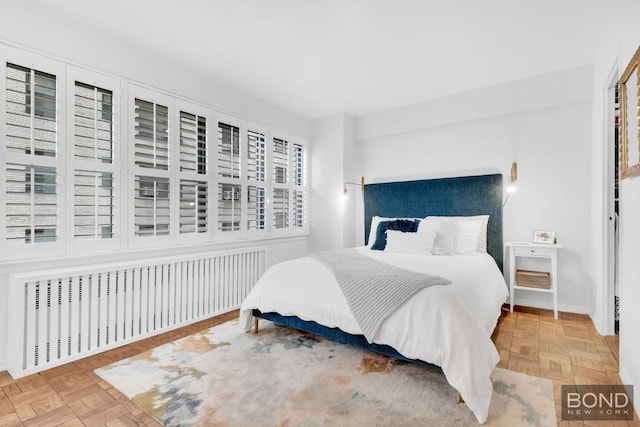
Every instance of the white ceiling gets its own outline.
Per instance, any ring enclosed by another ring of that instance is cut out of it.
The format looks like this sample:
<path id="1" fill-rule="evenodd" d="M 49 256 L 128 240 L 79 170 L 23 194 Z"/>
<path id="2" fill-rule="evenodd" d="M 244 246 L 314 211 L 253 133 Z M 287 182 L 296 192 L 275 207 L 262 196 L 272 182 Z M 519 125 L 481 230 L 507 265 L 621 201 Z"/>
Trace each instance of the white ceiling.
<path id="1" fill-rule="evenodd" d="M 615 12 L 615 2 L 609 0 L 267 0 L 21 0 L 59 20 L 61 26 L 89 22 L 92 30 L 130 48 L 141 49 L 176 60 L 226 85 L 258 97 L 303 117 L 316 118 L 341 113 L 360 115 L 594 62 L 596 50 L 610 16 Z"/>

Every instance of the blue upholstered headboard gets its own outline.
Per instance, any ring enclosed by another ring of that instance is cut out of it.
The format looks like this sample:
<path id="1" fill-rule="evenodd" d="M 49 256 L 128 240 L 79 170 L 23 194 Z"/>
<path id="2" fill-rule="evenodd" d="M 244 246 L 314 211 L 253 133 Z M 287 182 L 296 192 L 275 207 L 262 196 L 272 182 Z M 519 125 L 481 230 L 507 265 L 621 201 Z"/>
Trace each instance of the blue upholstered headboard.
<path id="1" fill-rule="evenodd" d="M 502 201 L 503 191 L 501 174 L 421 180 L 373 184 L 364 185 L 365 244 L 368 239 L 371 220 L 372 216 L 420 218 L 430 215 L 439 216 L 451 216 L 490 215 L 487 232 L 487 251 L 495 260 L 498 266 L 502 271 L 503 263 L 502 217 Z"/>

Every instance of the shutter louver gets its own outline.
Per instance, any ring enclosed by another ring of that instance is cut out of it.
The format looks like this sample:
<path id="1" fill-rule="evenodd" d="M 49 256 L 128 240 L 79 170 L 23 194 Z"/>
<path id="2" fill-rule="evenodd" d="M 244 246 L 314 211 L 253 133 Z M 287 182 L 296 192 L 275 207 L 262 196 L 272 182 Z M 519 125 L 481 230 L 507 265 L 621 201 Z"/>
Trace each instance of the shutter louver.
<path id="1" fill-rule="evenodd" d="M 11 152 L 56 157 L 57 126 L 56 119 L 56 77 L 49 74 L 7 63 L 6 98 L 7 151 Z"/>
<path id="2" fill-rule="evenodd" d="M 76 82 L 75 86 L 74 119 L 74 156 L 79 159 L 109 163 L 113 163 L 113 95 L 111 91 Z"/>
<path id="3" fill-rule="evenodd" d="M 248 194 L 247 203 L 247 230 L 264 230 L 266 227 L 266 192 L 264 187 L 248 186 L 247 196 Z"/>
<path id="4" fill-rule="evenodd" d="M 304 227 L 307 222 L 306 218 L 305 193 L 299 190 L 294 190 L 294 227 Z"/>
<path id="5" fill-rule="evenodd" d="M 273 191 L 273 225 L 275 229 L 289 228 L 289 189 L 275 188 Z"/>
<path id="6" fill-rule="evenodd" d="M 295 189 L 293 193 L 293 227 L 303 227 L 307 225 L 306 188 L 306 162 L 304 148 L 301 144 L 293 144 L 293 161 L 294 165 L 293 182 Z"/>
<path id="7" fill-rule="evenodd" d="M 57 219 L 57 193 L 56 170 L 50 167 L 26 166 L 11 164 L 7 164 L 6 169 L 6 239 L 14 241 L 22 240 L 27 243 L 50 242 L 56 241 Z"/>
<path id="8" fill-rule="evenodd" d="M 135 98 L 135 143 L 134 158 L 135 164 L 142 167 L 168 170 L 169 166 L 169 112 L 168 107 Z"/>
<path id="9" fill-rule="evenodd" d="M 135 181 L 135 199 L 134 216 L 135 234 L 139 236 L 153 236 L 168 235 L 170 219 L 169 179 L 164 178 L 136 176 Z"/>
<path id="10" fill-rule="evenodd" d="M 104 239 L 113 237 L 113 173 L 89 171 L 76 171 L 74 178 L 74 237 L 81 239 Z"/>
<path id="11" fill-rule="evenodd" d="M 206 130 L 206 118 L 180 111 L 180 171 L 185 172 L 203 174 L 207 174 L 207 160 L 206 143 L 207 139 Z"/>
<path id="12" fill-rule="evenodd" d="M 288 141 L 276 138 L 273 138 L 273 160 L 274 182 L 278 184 L 287 184 L 289 179 L 288 174 L 289 159 L 288 148 Z"/>
<path id="13" fill-rule="evenodd" d="M 208 207 L 207 182 L 181 180 L 180 185 L 180 233 L 207 233 Z"/>
<path id="14" fill-rule="evenodd" d="M 218 229 L 221 231 L 240 231 L 240 223 L 242 203 L 241 192 L 241 186 L 236 184 L 232 184 L 218 183 Z"/>
<path id="15" fill-rule="evenodd" d="M 265 138 L 263 134 L 255 131 L 248 131 L 247 136 L 247 155 L 248 159 L 247 168 L 247 179 L 256 181 L 264 182 L 266 178 L 266 153 Z"/>
<path id="16" fill-rule="evenodd" d="M 238 127 L 219 122 L 218 127 L 218 157 L 217 161 L 218 175 L 222 177 L 235 179 L 240 178 L 240 132 Z"/>

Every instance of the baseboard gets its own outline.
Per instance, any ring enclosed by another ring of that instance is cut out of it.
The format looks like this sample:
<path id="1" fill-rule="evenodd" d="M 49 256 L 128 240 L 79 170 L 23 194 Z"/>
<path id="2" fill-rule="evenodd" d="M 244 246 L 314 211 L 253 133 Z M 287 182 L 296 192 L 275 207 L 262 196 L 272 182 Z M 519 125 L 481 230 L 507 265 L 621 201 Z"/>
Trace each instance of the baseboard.
<path id="1" fill-rule="evenodd" d="M 7 369 L 6 358 L 0 358 L 0 372 L 2 371 L 6 371 Z"/>
<path id="2" fill-rule="evenodd" d="M 619 376 L 621 380 L 623 385 L 631 385 L 633 388 L 634 400 L 633 404 L 635 413 L 640 414 L 640 394 L 636 386 L 633 382 L 628 372 L 624 366 L 620 366 L 619 371 Z"/>
<path id="3" fill-rule="evenodd" d="M 549 302 L 534 300 L 525 299 L 516 297 L 515 305 L 519 305 L 543 309 L 553 310 L 553 303 Z M 590 315 L 590 310 L 586 307 L 563 304 L 558 304 L 558 310 L 564 312 Z"/>

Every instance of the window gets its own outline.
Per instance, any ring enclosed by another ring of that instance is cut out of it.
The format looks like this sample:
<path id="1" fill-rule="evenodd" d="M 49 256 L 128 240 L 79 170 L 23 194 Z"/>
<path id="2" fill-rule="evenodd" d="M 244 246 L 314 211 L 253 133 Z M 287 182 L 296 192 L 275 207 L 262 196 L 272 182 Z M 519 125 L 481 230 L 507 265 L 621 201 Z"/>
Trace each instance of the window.
<path id="1" fill-rule="evenodd" d="M 181 235 L 201 235 L 208 232 L 209 214 L 209 199 L 208 192 L 209 186 L 208 163 L 208 137 L 207 126 L 208 120 L 205 114 L 198 114 L 180 110 L 179 130 L 180 146 L 179 150 L 180 168 L 180 183 L 179 192 L 180 196 L 179 221 L 179 231 Z"/>
<path id="2" fill-rule="evenodd" d="M 74 235 L 76 239 L 89 240 L 110 239 L 114 237 L 114 132 L 113 125 L 114 114 L 113 95 L 112 91 L 76 81 L 74 85 L 73 152 L 75 166 L 73 184 L 74 210 Z"/>
<path id="3" fill-rule="evenodd" d="M 114 230 L 113 223 L 114 218 L 113 211 L 113 173 L 76 170 L 74 176 L 74 237 L 78 239 L 112 239 Z"/>
<path id="4" fill-rule="evenodd" d="M 136 192 L 134 209 L 135 225 L 135 234 L 138 236 L 160 236 L 169 234 L 170 220 L 170 201 L 169 180 L 164 178 L 136 176 L 135 181 L 135 192 Z"/>
<path id="5" fill-rule="evenodd" d="M 59 240 L 59 179 L 57 154 L 58 148 L 58 132 L 57 110 L 58 96 L 56 75 L 8 62 L 6 64 L 5 143 L 3 148 L 5 191 L 5 216 L 4 235 L 7 241 L 17 244 L 53 243 Z"/>
<path id="6" fill-rule="evenodd" d="M 293 226 L 299 228 L 306 227 L 308 222 L 307 217 L 307 200 L 306 163 L 305 150 L 303 145 L 297 143 L 293 145 L 293 178 L 294 182 L 293 197 Z"/>
<path id="7" fill-rule="evenodd" d="M 276 138 L 273 138 L 273 168 L 274 174 L 273 178 L 275 183 L 280 184 L 288 184 L 288 168 L 289 164 L 288 147 L 288 141 Z"/>
<path id="8" fill-rule="evenodd" d="M 217 212 L 218 230 L 222 232 L 239 232 L 241 224 L 242 198 L 241 199 L 242 190 L 240 182 L 241 174 L 241 162 L 240 127 L 221 121 L 218 122 L 217 161 L 217 175 L 219 183 L 217 189 Z"/>
<path id="9" fill-rule="evenodd" d="M 301 143 L 293 142 L 283 138 L 273 137 L 273 176 L 272 205 L 272 219 L 274 229 L 302 229 L 307 227 L 307 205 L 306 158 L 305 147 Z"/>
<path id="10" fill-rule="evenodd" d="M 278 229 L 289 228 L 289 190 L 280 188 L 274 188 L 273 193 L 273 224 L 274 228 Z"/>
<path id="11" fill-rule="evenodd" d="M 266 146 L 265 135 L 259 131 L 251 130 L 247 130 L 247 178 L 248 182 L 247 193 L 247 230 L 252 231 L 266 230 Z"/>
<path id="12" fill-rule="evenodd" d="M 306 233 L 308 210 L 305 145 L 295 138 L 278 134 L 259 124 L 220 112 L 208 107 L 118 78 L 104 75 L 69 64 L 0 45 L 0 61 L 4 75 L 0 82 L 4 110 L 0 114 L 0 129 L 3 133 L 0 148 L 0 260 L 71 255 L 208 242 Z"/>
<path id="13" fill-rule="evenodd" d="M 169 114 L 168 107 L 162 105 L 135 98 L 135 142 L 134 159 L 136 165 L 143 167 L 167 170 L 169 166 L 169 122 L 168 118 Z"/>
<path id="14" fill-rule="evenodd" d="M 133 150 L 132 154 L 133 165 L 134 197 L 133 215 L 134 235 L 142 238 L 170 236 L 172 218 L 171 201 L 170 197 L 173 193 L 171 189 L 172 179 L 170 167 L 170 143 L 171 139 L 170 122 L 170 106 L 172 102 L 171 98 L 141 88 L 130 86 L 132 100 L 134 108 L 132 117 L 133 121 Z M 155 245 L 153 240 L 149 240 L 146 245 Z M 145 245 L 138 240 L 137 245 Z"/>
<path id="15" fill-rule="evenodd" d="M 235 126 L 220 122 L 218 125 L 218 176 L 226 178 L 240 178 L 240 129 Z"/>
<path id="16" fill-rule="evenodd" d="M 55 168 L 48 167 L 30 166 L 7 164 L 6 169 L 6 238 L 10 241 L 22 241 L 26 243 L 55 242 L 57 237 L 57 176 Z"/>
<path id="17" fill-rule="evenodd" d="M 9 63 L 6 66 L 7 73 L 6 77 L 7 151 L 10 152 L 55 157 L 57 146 L 56 93 L 56 77 L 50 74 Z"/>

